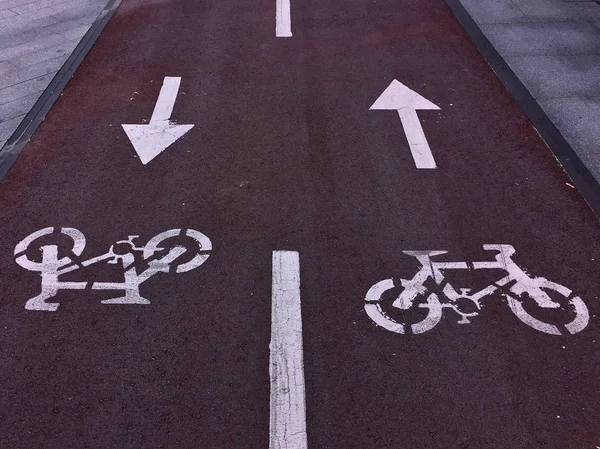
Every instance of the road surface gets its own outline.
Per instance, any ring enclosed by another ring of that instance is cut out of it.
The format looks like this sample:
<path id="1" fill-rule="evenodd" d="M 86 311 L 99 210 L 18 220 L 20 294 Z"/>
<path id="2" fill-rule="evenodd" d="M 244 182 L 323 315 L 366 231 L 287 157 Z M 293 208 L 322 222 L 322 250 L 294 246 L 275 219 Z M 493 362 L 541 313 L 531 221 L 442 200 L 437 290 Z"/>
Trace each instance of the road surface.
<path id="1" fill-rule="evenodd" d="M 125 0 L 46 119 L 0 185 L 0 353 L 1 367 L 0 447 L 5 448 L 76 449 L 233 448 L 305 449 L 596 448 L 600 443 L 600 330 L 599 325 L 600 227 L 594 214 L 441 0 L 352 0 L 348 2 L 290 0 L 290 37 L 276 36 L 276 20 L 285 20 L 286 5 L 277 1 Z M 133 137 L 147 140 L 135 147 L 122 125 L 150 125 Z M 419 154 L 426 156 L 428 168 L 418 168 Z"/>

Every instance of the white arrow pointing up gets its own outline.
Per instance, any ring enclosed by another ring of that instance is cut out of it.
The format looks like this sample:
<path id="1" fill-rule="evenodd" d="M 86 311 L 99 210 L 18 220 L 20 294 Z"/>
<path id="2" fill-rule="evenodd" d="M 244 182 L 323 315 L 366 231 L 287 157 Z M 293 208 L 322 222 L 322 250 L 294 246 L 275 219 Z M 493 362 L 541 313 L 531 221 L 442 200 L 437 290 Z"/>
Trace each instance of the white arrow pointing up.
<path id="1" fill-rule="evenodd" d="M 181 77 L 165 77 L 158 99 L 151 118 L 149 124 L 122 124 L 123 128 L 140 158 L 141 162 L 145 165 L 191 129 L 195 125 L 178 125 L 169 120 L 174 107 L 175 102 L 181 81 Z"/>
<path id="2" fill-rule="evenodd" d="M 412 90 L 397 80 L 393 80 L 387 88 L 374 103 L 369 110 L 397 110 L 405 133 L 417 168 L 422 169 L 435 169 L 436 165 L 432 153 L 417 115 L 416 110 L 440 110 L 439 107 Z"/>

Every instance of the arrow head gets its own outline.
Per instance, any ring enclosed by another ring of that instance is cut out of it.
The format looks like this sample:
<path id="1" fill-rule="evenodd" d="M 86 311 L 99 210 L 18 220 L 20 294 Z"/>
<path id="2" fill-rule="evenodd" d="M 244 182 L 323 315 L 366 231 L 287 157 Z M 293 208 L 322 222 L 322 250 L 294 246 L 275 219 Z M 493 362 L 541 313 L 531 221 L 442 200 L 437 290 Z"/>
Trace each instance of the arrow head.
<path id="1" fill-rule="evenodd" d="M 394 79 L 389 86 L 385 90 L 373 104 L 370 108 L 370 110 L 398 110 L 406 108 L 417 110 L 439 110 L 439 107 L 398 81 Z"/>
<path id="2" fill-rule="evenodd" d="M 122 127 L 129 138 L 141 161 L 145 165 L 191 129 L 195 125 L 177 125 L 166 120 L 144 124 L 123 124 Z"/>

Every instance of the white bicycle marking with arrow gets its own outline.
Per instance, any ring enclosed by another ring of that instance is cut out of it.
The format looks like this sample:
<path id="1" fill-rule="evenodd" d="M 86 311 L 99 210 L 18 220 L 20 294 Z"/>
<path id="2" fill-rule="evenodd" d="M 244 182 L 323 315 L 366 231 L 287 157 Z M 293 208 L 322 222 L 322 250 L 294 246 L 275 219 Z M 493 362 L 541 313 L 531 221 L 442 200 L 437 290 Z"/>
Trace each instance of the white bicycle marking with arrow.
<path id="1" fill-rule="evenodd" d="M 447 251 L 402 251 L 407 255 L 415 257 L 422 266 L 412 279 L 401 279 L 400 284 L 403 289 L 391 304 L 383 298 L 383 294 L 397 287 L 393 279 L 382 280 L 371 287 L 365 297 L 365 310 L 371 319 L 380 326 L 395 333 L 404 334 L 409 330 L 414 334 L 421 334 L 434 328 L 441 321 L 443 309 L 451 309 L 460 316 L 459 324 L 466 324 L 481 311 L 481 299 L 498 292 L 505 297 L 511 310 L 522 322 L 539 331 L 555 335 L 574 334 L 583 330 L 589 322 L 589 311 L 582 299 L 565 286 L 550 281 L 542 277 L 530 277 L 511 258 L 515 253 L 515 249 L 509 245 L 489 244 L 482 247 L 489 251 L 497 251 L 494 261 L 472 262 L 472 269 L 477 270 L 489 269 L 506 271 L 506 276 L 479 291 L 473 292 L 467 288 L 461 288 L 457 291 L 444 277 L 444 272 L 448 270 L 467 270 L 471 267 L 465 262 L 438 262 L 430 259 L 447 253 Z M 426 316 L 412 324 L 403 323 L 393 317 L 399 311 L 410 310 L 420 310 Z M 562 325 L 547 323 L 535 315 L 553 309 L 560 312 Z M 547 294 L 553 292 L 552 298 Z"/>
<path id="2" fill-rule="evenodd" d="M 85 260 L 80 258 L 86 244 L 85 236 L 77 229 L 65 227 L 56 229 L 49 227 L 32 233 L 16 245 L 14 253 L 17 263 L 25 269 L 41 273 L 41 293 L 26 302 L 25 308 L 29 310 L 56 311 L 60 303 L 45 301 L 56 296 L 60 290 L 84 290 L 91 284 L 91 290 L 112 290 L 123 291 L 123 295 L 101 301 L 104 304 L 150 304 L 149 300 L 140 295 L 139 286 L 157 273 L 167 273 L 174 270 L 176 274 L 186 272 L 201 266 L 208 258 L 212 245 L 208 237 L 198 231 L 191 229 L 173 229 L 160 233 L 152 238 L 143 247 L 139 247 L 133 242 L 139 236 L 129 236 L 127 240 L 118 241 L 104 254 Z M 60 276 L 102 262 L 113 264 L 121 263 L 124 273 L 124 282 L 75 282 L 58 280 Z M 59 258 L 59 244 L 33 245 L 40 238 L 55 240 L 61 235 L 67 237 L 71 242 L 69 250 L 63 251 L 71 255 Z M 31 248 L 38 248 L 41 252 L 41 261 L 30 260 Z M 174 242 L 185 240 L 186 246 L 168 243 L 170 238 Z"/>

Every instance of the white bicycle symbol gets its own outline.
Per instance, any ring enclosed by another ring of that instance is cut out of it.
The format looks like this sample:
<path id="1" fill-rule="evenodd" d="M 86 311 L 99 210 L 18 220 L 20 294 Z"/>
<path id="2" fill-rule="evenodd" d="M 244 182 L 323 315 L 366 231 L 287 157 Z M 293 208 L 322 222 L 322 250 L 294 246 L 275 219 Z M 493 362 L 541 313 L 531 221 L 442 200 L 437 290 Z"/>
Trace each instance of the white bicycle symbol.
<path id="1" fill-rule="evenodd" d="M 384 305 L 383 297 L 384 293 L 396 287 L 393 279 L 382 280 L 371 287 L 365 297 L 365 311 L 374 322 L 385 329 L 401 334 L 407 333 L 407 327 L 415 334 L 427 332 L 440 322 L 444 308 L 451 309 L 460 315 L 459 324 L 470 323 L 469 319 L 479 314 L 482 299 L 498 291 L 505 297 L 511 310 L 522 322 L 539 331 L 555 335 L 566 333 L 574 334 L 583 330 L 589 322 L 589 310 L 580 297 L 574 295 L 570 289 L 541 277 L 530 277 L 510 258 L 515 254 L 515 250 L 511 245 L 490 244 L 482 246 L 485 250 L 498 252 L 494 261 L 472 262 L 473 270 L 492 269 L 500 269 L 506 272 L 506 276 L 479 291 L 473 293 L 467 288 L 462 288 L 457 291 L 444 277 L 445 270 L 467 270 L 470 266 L 465 262 L 441 262 L 431 261 L 432 257 L 443 255 L 448 251 L 402 251 L 406 254 L 415 257 L 422 266 L 411 280 L 402 279 L 400 283 L 404 289 L 390 306 Z M 570 321 L 560 327 L 546 322 L 533 316 L 530 312 L 536 310 L 559 309 Z M 393 311 L 414 309 L 415 307 L 426 313 L 424 318 L 410 325 L 401 323 L 390 316 Z M 554 300 L 546 293 L 552 291 L 560 298 Z M 530 301 L 525 308 L 524 301 Z"/>
<path id="2" fill-rule="evenodd" d="M 80 258 L 86 244 L 85 236 L 77 229 L 68 227 L 57 229 L 50 227 L 32 233 L 16 245 L 14 253 L 17 263 L 25 269 L 41 273 L 41 293 L 26 302 L 25 308 L 29 310 L 56 311 L 60 303 L 45 301 L 55 296 L 61 290 L 80 290 L 88 288 L 89 282 L 60 281 L 58 277 L 73 271 L 103 262 L 111 264 L 121 263 L 124 273 L 124 282 L 91 282 L 91 290 L 122 290 L 124 295 L 101 301 L 104 304 L 150 304 L 150 301 L 140 295 L 139 286 L 157 273 L 167 273 L 173 270 L 177 273 L 187 272 L 201 266 L 208 258 L 212 245 L 208 237 L 198 231 L 191 229 L 173 229 L 160 233 L 152 238 L 142 247 L 138 247 L 134 242 L 139 236 L 129 236 L 127 240 L 117 241 L 105 254 L 85 260 Z M 61 242 L 61 254 L 68 253 L 65 257 L 59 258 L 59 244 L 32 245 L 40 239 Z M 32 261 L 29 257 L 35 254 L 35 247 L 41 251 L 41 261 Z M 185 253 L 191 253 L 192 257 L 185 257 Z M 145 268 L 138 274 L 139 267 Z M 66 241 L 68 248 L 64 248 Z M 194 249 L 189 249 L 190 244 Z"/>

